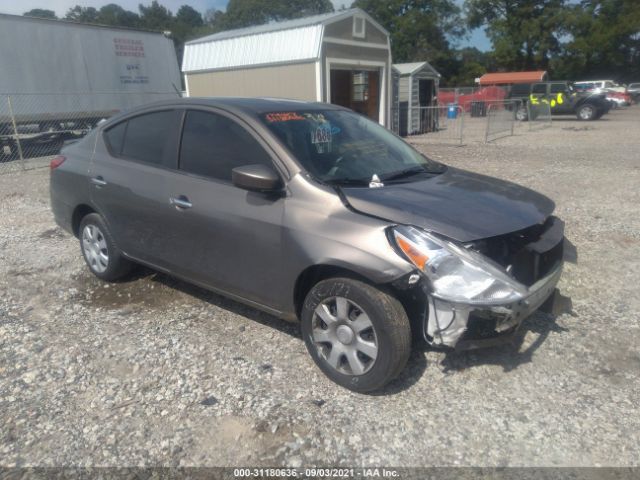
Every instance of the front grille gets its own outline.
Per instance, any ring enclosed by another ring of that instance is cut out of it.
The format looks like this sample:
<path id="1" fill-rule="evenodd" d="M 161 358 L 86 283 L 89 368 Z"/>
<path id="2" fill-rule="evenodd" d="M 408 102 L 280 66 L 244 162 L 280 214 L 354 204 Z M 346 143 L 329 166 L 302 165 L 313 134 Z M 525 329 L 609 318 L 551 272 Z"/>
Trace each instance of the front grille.
<path id="1" fill-rule="evenodd" d="M 495 339 L 507 336 L 511 334 L 517 329 L 517 324 L 506 330 L 498 331 L 498 322 L 502 320 L 504 316 L 480 311 L 472 312 L 469 316 L 467 327 L 459 341 L 462 342 L 488 340 Z"/>
<path id="2" fill-rule="evenodd" d="M 554 267 L 562 260 L 563 252 L 564 226 L 563 222 L 555 217 L 550 217 L 542 224 L 533 226 L 526 229 L 508 234 L 474 242 L 471 247 L 488 257 L 506 269 L 514 279 L 527 286 L 531 286 L 537 281 L 549 274 Z"/>

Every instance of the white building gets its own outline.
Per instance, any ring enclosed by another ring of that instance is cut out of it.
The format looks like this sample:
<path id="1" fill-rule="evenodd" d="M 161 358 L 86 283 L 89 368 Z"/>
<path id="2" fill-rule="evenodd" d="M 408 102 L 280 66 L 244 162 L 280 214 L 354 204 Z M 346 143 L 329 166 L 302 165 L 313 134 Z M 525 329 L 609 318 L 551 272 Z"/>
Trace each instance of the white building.
<path id="1" fill-rule="evenodd" d="M 390 124 L 391 53 L 388 32 L 360 8 L 258 26 L 222 32 L 188 42 L 185 47 L 182 69 L 188 96 L 232 96 L 255 97 L 263 96 L 289 98 L 310 101 L 328 102 L 345 106 L 368 116 L 386 126 Z"/>

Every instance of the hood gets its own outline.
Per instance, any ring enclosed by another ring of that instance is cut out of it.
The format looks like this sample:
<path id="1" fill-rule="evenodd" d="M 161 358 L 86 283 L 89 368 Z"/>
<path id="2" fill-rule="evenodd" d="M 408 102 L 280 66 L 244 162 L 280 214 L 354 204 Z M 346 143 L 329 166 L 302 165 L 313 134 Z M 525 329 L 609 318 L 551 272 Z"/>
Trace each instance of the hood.
<path id="1" fill-rule="evenodd" d="M 524 187 L 505 181 L 449 167 L 444 173 L 423 180 L 386 185 L 379 188 L 341 188 L 343 193 L 352 208 L 361 213 L 385 219 L 393 223 L 410 224 L 445 236 L 460 242 L 466 242 L 514 232 L 542 222 L 554 211 L 555 203 L 547 197 Z"/>

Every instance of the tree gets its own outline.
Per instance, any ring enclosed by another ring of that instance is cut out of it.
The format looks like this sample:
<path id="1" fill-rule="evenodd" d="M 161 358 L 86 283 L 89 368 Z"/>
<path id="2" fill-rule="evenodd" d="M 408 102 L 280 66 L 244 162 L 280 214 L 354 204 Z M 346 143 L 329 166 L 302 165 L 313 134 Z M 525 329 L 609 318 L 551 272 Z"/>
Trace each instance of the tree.
<path id="1" fill-rule="evenodd" d="M 24 13 L 23 16 L 35 17 L 42 18 L 52 19 L 56 19 L 58 18 L 53 10 L 41 9 L 36 8 Z"/>
<path id="2" fill-rule="evenodd" d="M 176 22 L 187 27 L 191 29 L 197 28 L 202 26 L 204 22 L 201 14 L 189 5 L 184 5 L 179 8 L 175 17 Z"/>
<path id="3" fill-rule="evenodd" d="M 390 32 L 393 61 L 397 63 L 428 60 L 446 79 L 451 72 L 451 61 L 452 53 L 450 47 L 449 39 L 456 39 L 461 37 L 465 31 L 463 20 L 460 16 L 460 9 L 453 0 L 356 0 L 352 6 L 361 8 L 368 13 Z"/>
<path id="4" fill-rule="evenodd" d="M 490 71 L 495 70 L 494 61 L 491 53 L 481 51 L 474 47 L 467 47 L 454 51 L 451 59 L 451 63 L 448 67 L 449 75 L 441 80 L 442 85 L 461 86 L 467 86 L 474 85 L 475 79 Z"/>
<path id="5" fill-rule="evenodd" d="M 218 31 L 223 28 L 222 25 L 224 21 L 225 12 L 215 9 L 208 9 L 205 13 L 203 20 L 204 20 L 205 27 L 210 33 L 214 33 Z"/>
<path id="6" fill-rule="evenodd" d="M 124 9 L 120 6 L 112 3 L 104 6 L 99 10 L 97 19 L 98 23 L 105 25 L 120 26 L 132 28 L 140 26 L 140 17 L 135 13 Z"/>
<path id="7" fill-rule="evenodd" d="M 170 30 L 174 19 L 172 13 L 165 7 L 159 4 L 157 0 L 153 0 L 150 6 L 139 5 L 141 24 L 144 28 L 152 30 Z"/>
<path id="8" fill-rule="evenodd" d="M 333 5 L 329 0 L 229 0 L 225 14 L 216 15 L 215 29 L 231 29 L 263 24 L 270 22 L 309 16 L 333 11 Z"/>
<path id="9" fill-rule="evenodd" d="M 580 4 L 569 7 L 568 38 L 561 54 L 551 62 L 555 73 L 570 78 L 592 78 L 600 76 L 610 77 L 622 81 L 633 81 L 640 77 L 640 3 L 636 0 L 583 0 Z"/>
<path id="10" fill-rule="evenodd" d="M 501 69 L 516 70 L 547 69 L 552 56 L 557 55 L 561 50 L 561 38 L 567 34 L 567 15 L 566 0 L 464 0 L 468 26 L 473 29 L 484 25 L 494 48 L 494 56 Z"/>
<path id="11" fill-rule="evenodd" d="M 74 7 L 69 9 L 66 14 L 64 18 L 66 20 L 85 23 L 98 23 L 98 12 L 96 8 L 92 7 L 84 7 L 77 5 Z"/>

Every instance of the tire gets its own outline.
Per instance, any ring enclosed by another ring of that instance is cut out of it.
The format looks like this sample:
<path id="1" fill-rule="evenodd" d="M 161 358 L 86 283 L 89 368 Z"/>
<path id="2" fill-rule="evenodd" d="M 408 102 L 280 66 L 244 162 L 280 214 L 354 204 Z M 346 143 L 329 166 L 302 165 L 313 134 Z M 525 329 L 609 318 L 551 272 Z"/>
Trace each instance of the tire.
<path id="1" fill-rule="evenodd" d="M 519 105 L 515 113 L 515 116 L 516 120 L 521 121 L 528 121 L 528 114 L 527 109 L 525 105 Z"/>
<path id="2" fill-rule="evenodd" d="M 85 216 L 82 220 L 79 227 L 78 235 L 83 256 L 91 272 L 97 277 L 103 280 L 111 282 L 124 278 L 130 272 L 132 267 L 132 263 L 124 257 L 121 252 L 117 247 L 102 217 L 96 213 L 92 213 Z"/>
<path id="3" fill-rule="evenodd" d="M 597 110 L 594 105 L 590 104 L 582 104 L 578 109 L 576 113 L 578 120 L 585 121 L 589 121 L 594 120 L 597 114 Z"/>
<path id="4" fill-rule="evenodd" d="M 399 374 L 405 366 L 411 351 L 411 332 L 409 320 L 401 303 L 394 297 L 379 289 L 360 281 L 346 278 L 334 278 L 322 281 L 315 285 L 306 297 L 301 313 L 302 335 L 309 352 L 318 367 L 334 382 L 350 390 L 362 393 L 380 389 Z"/>

